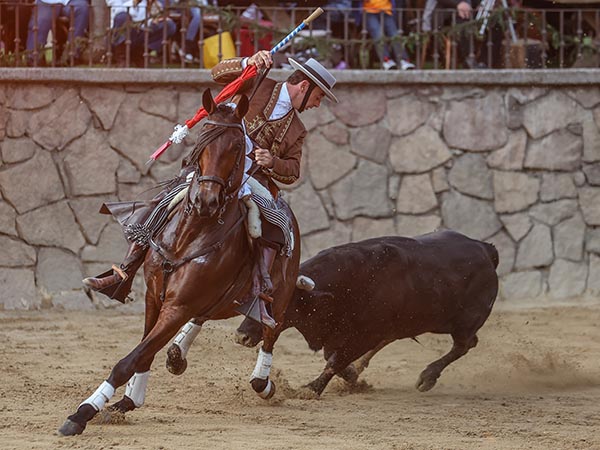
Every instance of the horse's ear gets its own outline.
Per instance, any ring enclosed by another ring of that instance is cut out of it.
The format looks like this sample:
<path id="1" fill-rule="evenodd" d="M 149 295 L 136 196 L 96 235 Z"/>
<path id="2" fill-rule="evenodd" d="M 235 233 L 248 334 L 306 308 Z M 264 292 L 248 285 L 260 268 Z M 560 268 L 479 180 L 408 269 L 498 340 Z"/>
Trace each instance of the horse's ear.
<path id="1" fill-rule="evenodd" d="M 235 112 L 235 116 L 240 120 L 244 117 L 248 110 L 249 106 L 249 102 L 248 97 L 244 94 L 242 94 L 241 97 L 238 102 Z"/>
<path id="2" fill-rule="evenodd" d="M 213 113 L 216 109 L 216 105 L 213 99 L 211 92 L 209 88 L 208 88 L 204 91 L 202 99 L 203 101 L 203 106 L 205 110 L 209 115 Z"/>

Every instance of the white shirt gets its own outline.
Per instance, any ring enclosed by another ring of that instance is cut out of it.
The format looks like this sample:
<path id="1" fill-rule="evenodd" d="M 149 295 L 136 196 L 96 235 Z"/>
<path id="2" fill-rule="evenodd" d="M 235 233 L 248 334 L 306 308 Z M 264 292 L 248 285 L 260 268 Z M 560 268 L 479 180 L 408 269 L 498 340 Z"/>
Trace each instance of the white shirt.
<path id="1" fill-rule="evenodd" d="M 143 22 L 146 18 L 146 13 L 147 1 L 145 0 L 140 1 L 138 5 L 134 7 L 134 3 L 133 0 L 106 0 L 106 4 L 111 8 L 111 28 L 115 27 L 114 26 L 114 19 L 116 15 L 122 12 L 129 12 L 132 22 Z"/>
<path id="2" fill-rule="evenodd" d="M 39 0 L 43 3 L 48 4 L 61 4 L 66 6 L 69 2 L 71 0 Z"/>
<path id="3" fill-rule="evenodd" d="M 274 108 L 268 120 L 274 120 L 279 119 L 286 115 L 292 108 L 292 102 L 287 87 L 287 83 L 283 83 L 278 99 Z"/>

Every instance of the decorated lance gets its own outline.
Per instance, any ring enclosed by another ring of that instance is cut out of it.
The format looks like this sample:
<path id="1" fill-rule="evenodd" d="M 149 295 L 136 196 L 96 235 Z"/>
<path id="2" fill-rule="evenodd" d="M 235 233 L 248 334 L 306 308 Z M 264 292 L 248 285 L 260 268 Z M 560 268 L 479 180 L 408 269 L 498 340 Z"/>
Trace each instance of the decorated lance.
<path id="1" fill-rule="evenodd" d="M 202 106 L 197 111 L 193 118 L 185 121 L 185 125 L 178 124 L 174 127 L 174 131 L 167 141 L 156 150 L 150 157 L 147 164 L 150 164 L 156 160 L 174 143 L 181 143 L 185 137 L 189 134 L 189 130 L 198 122 L 208 115 Z M 248 65 L 238 78 L 223 88 L 223 89 L 215 98 L 215 102 L 219 103 L 234 95 L 245 80 L 252 78 L 258 73 L 255 65 Z M 280 50 L 303 29 L 311 23 L 315 19 L 323 13 L 323 9 L 319 7 L 305 19 L 292 31 L 274 47 L 270 50 L 270 54 L 273 55 Z"/>

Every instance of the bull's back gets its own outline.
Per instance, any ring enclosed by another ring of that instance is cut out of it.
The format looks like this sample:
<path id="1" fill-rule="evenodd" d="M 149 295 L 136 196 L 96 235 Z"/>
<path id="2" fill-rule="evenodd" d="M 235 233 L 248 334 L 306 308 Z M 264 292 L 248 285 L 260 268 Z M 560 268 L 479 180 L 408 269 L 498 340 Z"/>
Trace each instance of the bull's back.
<path id="1" fill-rule="evenodd" d="M 377 339 L 411 337 L 427 332 L 450 333 L 456 327 L 468 327 L 479 328 L 488 317 L 497 293 L 498 283 L 495 269 L 498 263 L 498 254 L 493 246 L 452 231 L 441 231 L 413 238 L 389 236 L 339 246 L 324 251 L 302 265 L 300 273 L 310 276 L 316 283 L 316 288 L 334 294 L 336 323 L 329 324 L 329 328 L 335 330 L 329 337 L 334 340 L 343 340 L 341 336 L 351 334 L 364 339 Z"/>

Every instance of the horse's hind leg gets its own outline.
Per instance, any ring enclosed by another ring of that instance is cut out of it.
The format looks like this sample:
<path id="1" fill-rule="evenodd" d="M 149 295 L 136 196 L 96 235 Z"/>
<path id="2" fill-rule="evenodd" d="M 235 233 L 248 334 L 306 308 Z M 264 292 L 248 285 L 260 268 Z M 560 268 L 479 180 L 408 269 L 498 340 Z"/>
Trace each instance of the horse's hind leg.
<path id="1" fill-rule="evenodd" d="M 175 375 L 179 375 L 183 374 L 187 367 L 187 362 L 186 357 L 189 350 L 195 339 L 200 332 L 204 321 L 197 319 L 189 320 L 180 331 L 167 351 L 167 357 L 166 366 L 169 372 Z"/>
<path id="2" fill-rule="evenodd" d="M 424 371 L 420 374 L 416 384 L 416 387 L 419 391 L 424 392 L 433 388 L 442 372 L 448 365 L 465 355 L 469 350 L 477 345 L 478 339 L 476 335 L 472 335 L 468 337 L 458 336 L 452 333 L 453 343 L 452 349 L 446 354 L 439 359 L 433 362 L 426 367 Z"/>
<path id="3" fill-rule="evenodd" d="M 148 334 L 134 350 L 116 364 L 107 380 L 103 382 L 93 394 L 81 403 L 76 412 L 69 416 L 58 432 L 63 435 L 70 435 L 81 434 L 89 421 L 98 413 L 114 395 L 115 389 L 125 384 L 136 372 L 140 373 L 149 367 L 156 353 L 167 344 L 177 331 L 191 316 L 185 308 L 180 306 L 162 308 L 156 324 Z"/>

